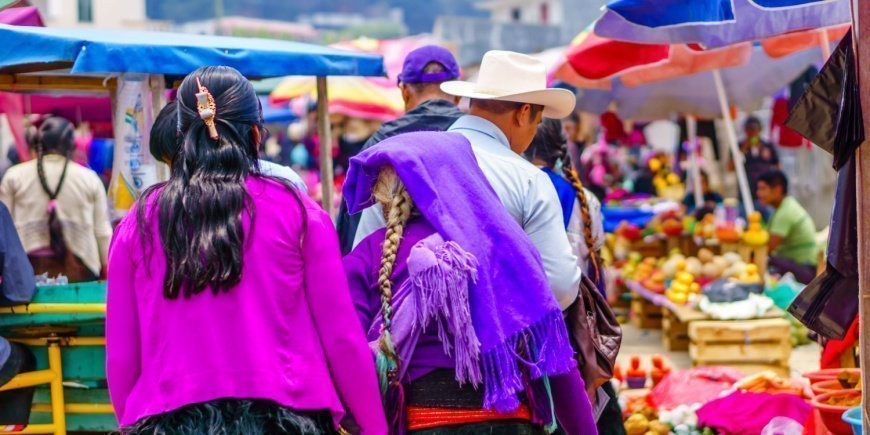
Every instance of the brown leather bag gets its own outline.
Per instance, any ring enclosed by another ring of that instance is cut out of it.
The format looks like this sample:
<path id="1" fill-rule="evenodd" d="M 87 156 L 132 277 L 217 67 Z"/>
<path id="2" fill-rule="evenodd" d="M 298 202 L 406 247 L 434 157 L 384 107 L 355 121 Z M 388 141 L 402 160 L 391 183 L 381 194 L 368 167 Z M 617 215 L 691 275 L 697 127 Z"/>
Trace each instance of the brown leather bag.
<path id="1" fill-rule="evenodd" d="M 613 377 L 615 361 L 622 341 L 622 330 L 614 314 L 606 300 L 585 273 L 581 282 L 577 300 L 566 310 L 566 321 L 572 343 L 577 354 L 578 367 L 585 382 L 589 397 L 594 397 L 595 390 Z"/>

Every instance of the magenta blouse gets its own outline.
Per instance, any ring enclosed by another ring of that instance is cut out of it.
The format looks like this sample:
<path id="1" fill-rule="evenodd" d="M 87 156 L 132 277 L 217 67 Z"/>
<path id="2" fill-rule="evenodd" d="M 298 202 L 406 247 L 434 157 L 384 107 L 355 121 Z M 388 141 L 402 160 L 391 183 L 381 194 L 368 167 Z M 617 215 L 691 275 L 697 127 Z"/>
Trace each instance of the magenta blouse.
<path id="1" fill-rule="evenodd" d="M 138 232 L 135 210 L 117 226 L 110 250 L 108 267 L 107 374 L 111 399 L 122 427 L 144 418 L 191 404 L 222 398 L 245 398 L 268 399 L 297 410 L 330 410 L 337 425 L 347 409 L 365 434 L 387 434 L 387 428 L 381 404 L 373 359 L 349 296 L 335 231 L 327 214 L 309 198 L 302 195 L 307 215 L 307 232 L 303 233 L 303 220 L 297 203 L 283 185 L 251 176 L 246 183 L 254 208 L 253 229 L 249 217 L 242 216 L 246 231 L 243 273 L 238 286 L 215 297 L 209 289 L 188 299 L 167 300 L 162 294 L 166 260 L 159 242 L 157 218 L 148 223 L 155 236 L 145 248 Z"/>

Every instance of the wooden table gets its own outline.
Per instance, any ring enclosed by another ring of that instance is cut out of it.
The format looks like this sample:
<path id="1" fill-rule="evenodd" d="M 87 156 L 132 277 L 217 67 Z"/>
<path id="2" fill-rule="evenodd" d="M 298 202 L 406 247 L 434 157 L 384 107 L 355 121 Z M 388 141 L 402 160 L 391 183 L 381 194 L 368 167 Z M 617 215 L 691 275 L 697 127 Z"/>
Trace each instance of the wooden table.
<path id="1" fill-rule="evenodd" d="M 662 307 L 662 327 L 663 333 L 662 338 L 665 348 L 670 351 L 685 351 L 689 349 L 690 340 L 689 337 L 689 323 L 696 321 L 708 321 L 715 320 L 694 306 L 670 304 Z M 786 313 L 774 306 L 763 315 L 757 318 L 765 319 L 772 318 L 784 318 Z"/>

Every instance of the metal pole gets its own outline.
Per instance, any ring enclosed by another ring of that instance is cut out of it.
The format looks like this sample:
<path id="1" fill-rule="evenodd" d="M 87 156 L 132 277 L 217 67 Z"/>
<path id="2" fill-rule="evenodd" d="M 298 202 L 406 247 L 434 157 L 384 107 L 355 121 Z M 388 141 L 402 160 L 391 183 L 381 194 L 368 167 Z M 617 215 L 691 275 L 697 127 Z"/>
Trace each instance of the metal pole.
<path id="1" fill-rule="evenodd" d="M 749 184 L 745 170 L 743 156 L 739 148 L 734 124 L 731 118 L 729 107 L 720 71 L 715 68 L 712 72 L 723 118 L 726 126 L 726 134 L 737 176 L 738 186 L 747 215 L 755 211 Z"/>
<path id="2" fill-rule="evenodd" d="M 697 156 L 699 145 L 697 135 L 697 121 L 694 115 L 686 115 L 686 121 L 688 137 L 690 173 L 693 181 L 693 190 L 695 201 L 695 208 L 701 208 L 704 202 L 704 194 L 701 179 L 701 173 Z"/>
<path id="3" fill-rule="evenodd" d="M 333 172 L 331 127 L 329 120 L 328 104 L 327 81 L 326 77 L 320 77 L 316 78 L 317 98 L 317 114 L 319 145 L 322 205 L 324 209 L 333 218 Z"/>
<path id="4" fill-rule="evenodd" d="M 221 24 L 224 13 L 224 9 L 223 0 L 214 0 L 214 8 L 215 34 L 219 35 L 223 35 L 223 29 L 221 28 Z"/>

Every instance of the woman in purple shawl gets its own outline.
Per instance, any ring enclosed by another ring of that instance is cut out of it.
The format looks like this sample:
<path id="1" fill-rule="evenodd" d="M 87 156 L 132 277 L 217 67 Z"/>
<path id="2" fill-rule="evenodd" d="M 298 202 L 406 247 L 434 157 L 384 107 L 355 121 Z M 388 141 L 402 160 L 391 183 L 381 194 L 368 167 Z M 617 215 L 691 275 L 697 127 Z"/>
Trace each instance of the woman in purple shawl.
<path id="1" fill-rule="evenodd" d="M 596 434 L 596 428 L 589 400 L 574 360 L 562 314 L 548 286 L 540 256 L 519 225 L 504 208 L 478 166 L 467 139 L 456 133 L 404 133 L 386 140 L 351 159 L 344 192 L 351 214 L 375 204 L 380 205 L 388 226 L 364 239 L 343 261 L 356 308 L 376 357 L 382 394 L 392 433 L 453 433 L 457 430 L 504 434 L 543 434 L 557 423 L 569 434 Z"/>

